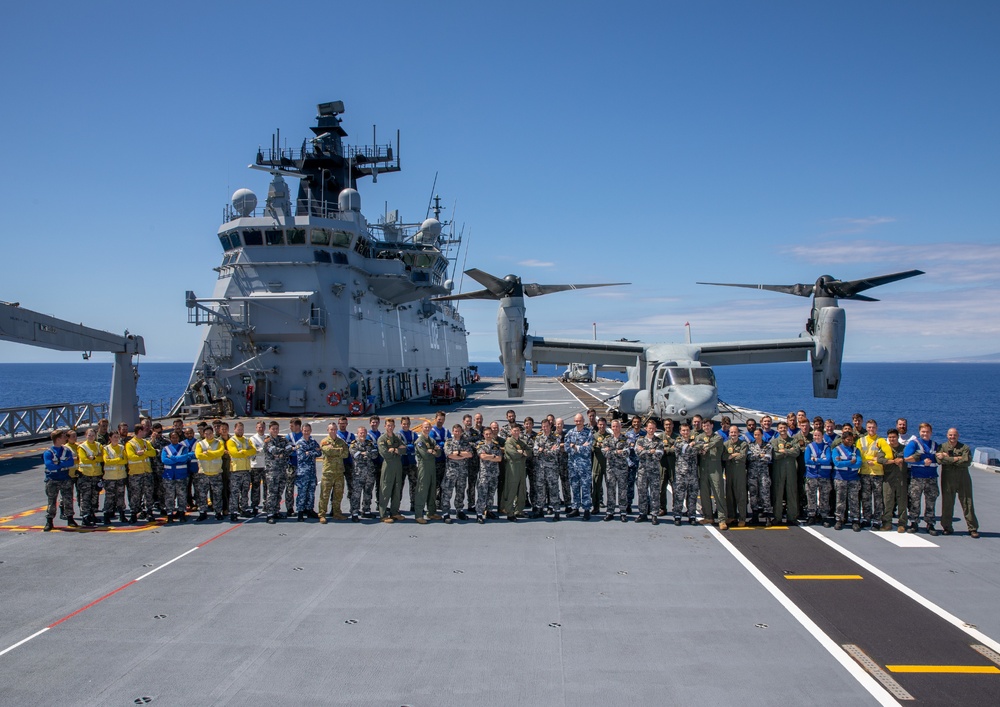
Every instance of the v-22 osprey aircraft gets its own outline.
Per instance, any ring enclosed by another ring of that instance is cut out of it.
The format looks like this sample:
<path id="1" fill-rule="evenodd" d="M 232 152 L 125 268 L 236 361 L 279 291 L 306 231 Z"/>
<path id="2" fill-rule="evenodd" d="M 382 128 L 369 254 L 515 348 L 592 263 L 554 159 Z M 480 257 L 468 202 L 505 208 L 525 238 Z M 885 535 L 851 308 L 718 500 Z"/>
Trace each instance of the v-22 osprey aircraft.
<path id="1" fill-rule="evenodd" d="M 645 343 L 637 341 L 611 341 L 556 339 L 529 335 L 523 298 L 563 291 L 630 284 L 616 283 L 541 285 L 536 283 L 524 284 L 516 274 L 500 278 L 475 268 L 464 272 L 484 286 L 484 290 L 435 298 L 441 300 L 499 299 L 497 330 L 506 387 L 510 398 L 523 397 L 526 360 L 537 372 L 537 364 L 594 364 L 605 370 L 627 371 L 628 378 L 618 391 L 618 411 L 647 418 L 682 420 L 697 415 L 712 417 L 717 413 L 718 393 L 712 366 L 812 360 L 814 397 L 835 399 L 838 394 L 846 326 L 846 312 L 837 304 L 840 299 L 874 302 L 879 300 L 860 294 L 868 289 L 923 274 L 919 269 L 853 281 L 843 281 L 824 274 L 814 284 L 770 285 L 723 283 L 700 283 L 696 284 L 753 288 L 812 298 L 812 308 L 804 331 L 794 338 L 706 343 Z"/>

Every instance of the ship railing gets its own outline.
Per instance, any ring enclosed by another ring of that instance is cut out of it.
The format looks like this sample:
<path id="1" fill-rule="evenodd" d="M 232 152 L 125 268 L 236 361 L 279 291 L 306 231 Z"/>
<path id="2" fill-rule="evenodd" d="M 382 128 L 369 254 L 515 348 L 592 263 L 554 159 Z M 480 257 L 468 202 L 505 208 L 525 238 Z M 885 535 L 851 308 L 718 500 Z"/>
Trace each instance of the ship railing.
<path id="1" fill-rule="evenodd" d="M 151 399 L 144 401 L 139 400 L 140 415 L 147 417 L 153 420 L 163 419 L 169 416 L 176 399 L 160 398 L 158 399 Z"/>
<path id="2" fill-rule="evenodd" d="M 26 406 L 0 409 L 0 447 L 15 443 L 23 443 L 46 440 L 55 429 L 74 429 L 84 426 L 96 425 L 101 418 L 106 418 L 108 414 L 108 403 L 61 403 L 52 405 Z"/>

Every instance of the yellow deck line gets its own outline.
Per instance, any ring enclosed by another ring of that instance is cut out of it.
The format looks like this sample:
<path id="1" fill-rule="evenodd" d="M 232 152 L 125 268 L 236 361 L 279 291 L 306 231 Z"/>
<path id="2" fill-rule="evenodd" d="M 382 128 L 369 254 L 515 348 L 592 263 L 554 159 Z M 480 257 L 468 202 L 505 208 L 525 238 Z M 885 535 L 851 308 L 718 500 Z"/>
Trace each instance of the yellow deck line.
<path id="1" fill-rule="evenodd" d="M 886 665 L 885 668 L 891 672 L 902 673 L 955 673 L 978 674 L 1000 674 L 1000 668 L 993 666 L 946 666 L 924 665 Z"/>
<path id="2" fill-rule="evenodd" d="M 791 574 L 783 576 L 787 580 L 861 580 L 864 578 L 860 575 L 804 575 Z"/>

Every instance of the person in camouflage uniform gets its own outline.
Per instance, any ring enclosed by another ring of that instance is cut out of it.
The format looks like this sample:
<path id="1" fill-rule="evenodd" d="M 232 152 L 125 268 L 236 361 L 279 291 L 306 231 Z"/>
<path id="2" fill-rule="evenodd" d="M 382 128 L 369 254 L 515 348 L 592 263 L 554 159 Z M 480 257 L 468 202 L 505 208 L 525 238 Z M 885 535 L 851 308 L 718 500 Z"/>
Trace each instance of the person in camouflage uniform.
<path id="1" fill-rule="evenodd" d="M 471 425 L 466 424 L 463 434 L 473 453 L 468 462 L 467 492 L 466 511 L 475 512 L 476 490 L 480 466 L 480 460 L 478 455 L 475 451 L 483 438 L 483 416 L 477 412 Z"/>
<path id="2" fill-rule="evenodd" d="M 284 486 L 286 482 L 286 471 L 288 463 L 288 458 L 291 452 L 290 444 L 287 438 L 279 435 L 279 424 L 273 420 L 268 427 L 269 434 L 265 440 L 263 451 L 264 455 L 267 492 L 265 502 L 265 512 L 268 524 L 274 524 L 278 517 L 281 500 L 284 495 Z"/>
<path id="3" fill-rule="evenodd" d="M 450 513 L 452 497 L 454 497 L 458 520 L 466 520 L 465 499 L 471 462 L 474 456 L 473 448 L 466 434 L 461 425 L 455 425 L 452 429 L 452 437 L 445 442 L 444 448 L 446 459 L 446 471 L 441 496 L 444 523 L 452 524 Z M 471 416 L 467 416 L 470 427 L 472 420 Z"/>
<path id="4" fill-rule="evenodd" d="M 378 457 L 378 451 L 374 443 L 368 435 L 366 427 L 362 426 L 358 428 L 356 439 L 350 445 L 350 453 L 354 461 L 353 482 L 350 487 L 350 501 L 352 521 L 357 517 L 362 508 L 370 508 L 375 481 L 375 464 Z"/>
<path id="5" fill-rule="evenodd" d="M 153 485 L 151 467 L 151 461 L 157 454 L 146 438 L 146 429 L 142 424 L 134 426 L 134 437 L 125 444 L 126 457 L 128 466 L 127 486 L 130 509 L 131 513 L 130 522 L 134 524 L 140 519 L 152 519 L 153 507 Z"/>
<path id="6" fill-rule="evenodd" d="M 787 422 L 781 420 L 778 424 L 778 436 L 771 439 L 772 453 L 772 476 L 774 495 L 773 507 L 774 513 L 774 522 L 780 524 L 784 509 L 787 513 L 787 524 L 791 526 L 797 525 L 797 517 L 799 513 L 797 476 L 798 472 L 798 458 L 803 450 L 798 441 L 789 435 Z"/>
<path id="7" fill-rule="evenodd" d="M 858 473 L 862 463 L 860 450 L 856 447 L 853 432 L 844 431 L 842 443 L 832 451 L 832 459 L 834 467 L 834 488 L 836 493 L 835 516 L 835 530 L 841 530 L 845 522 L 850 521 L 854 532 L 860 532 L 860 490 L 861 484 Z"/>
<path id="8" fill-rule="evenodd" d="M 294 418 L 289 422 L 290 430 L 286 436 L 290 450 L 287 462 L 284 490 L 285 506 L 287 513 L 290 517 L 295 507 L 295 493 L 298 467 L 296 447 L 302 436 L 302 423 L 300 418 Z"/>
<path id="9" fill-rule="evenodd" d="M 225 454 L 225 444 L 220 437 L 215 436 L 213 427 L 207 426 L 205 430 L 203 439 L 198 441 L 194 448 L 195 454 L 198 461 L 198 471 L 196 475 L 196 488 L 198 499 L 199 515 L 195 522 L 200 522 L 207 519 L 209 506 L 208 501 L 210 493 L 217 521 L 223 519 L 223 458 Z"/>
<path id="10" fill-rule="evenodd" d="M 258 452 L 251 458 L 249 501 L 249 514 L 255 517 L 261 504 L 263 488 L 266 499 L 266 474 L 263 449 L 266 437 L 266 424 L 262 421 L 257 421 L 255 428 L 255 434 L 250 438 Z"/>
<path id="11" fill-rule="evenodd" d="M 169 443 L 161 452 L 160 456 L 163 467 L 164 510 L 168 524 L 175 519 L 186 523 L 186 494 L 189 463 L 193 460 L 194 454 L 188 446 L 182 444 L 182 433 L 172 430 L 170 434 Z"/>
<path id="12" fill-rule="evenodd" d="M 813 441 L 806 446 L 804 453 L 806 471 L 805 486 L 807 523 L 811 525 L 821 521 L 825 528 L 831 526 L 830 518 L 826 517 L 829 512 L 832 487 L 832 471 L 833 467 L 831 450 L 825 441 L 823 432 L 821 428 L 815 428 L 812 432 Z"/>
<path id="13" fill-rule="evenodd" d="M 765 433 L 762 428 L 758 427 L 753 430 L 753 442 L 749 443 L 747 448 L 748 468 L 748 491 L 750 507 L 753 522 L 758 523 L 763 517 L 766 527 L 772 524 L 773 511 L 771 497 L 771 487 L 770 466 L 772 458 L 772 450 L 765 438 Z"/>
<path id="14" fill-rule="evenodd" d="M 524 508 L 520 509 L 522 512 L 534 508 L 534 498 L 538 491 L 533 451 L 535 438 L 537 437 L 538 431 L 534 429 L 534 419 L 530 416 L 525 416 L 523 423 L 522 440 L 528 445 L 532 452 L 526 463 L 526 470 L 527 492 Z"/>
<path id="15" fill-rule="evenodd" d="M 607 464 L 606 472 L 607 478 L 607 513 L 604 520 L 608 521 L 613 520 L 616 510 L 616 503 L 622 522 L 627 522 L 628 491 L 629 458 L 632 453 L 632 447 L 629 440 L 622 432 L 621 421 L 616 419 L 611 422 L 611 435 L 604 439 L 602 448 Z"/>
<path id="16" fill-rule="evenodd" d="M 607 428 L 607 420 L 602 416 L 597 421 L 595 430 L 593 434 L 593 448 L 591 473 L 592 477 L 592 491 L 593 513 L 598 513 L 603 502 L 605 489 L 607 464 L 603 449 L 603 443 L 611 433 Z"/>
<path id="17" fill-rule="evenodd" d="M 102 469 L 102 449 L 96 440 L 97 436 L 95 428 L 88 428 L 85 433 L 85 440 L 78 445 L 78 467 L 77 488 L 78 499 L 85 527 L 90 527 L 96 524 L 96 515 L 98 511 L 98 507 Z"/>
<path id="18" fill-rule="evenodd" d="M 937 457 L 938 445 L 931 438 L 933 429 L 929 423 L 920 423 L 919 428 L 919 436 L 912 438 L 905 447 L 904 454 L 909 467 L 910 477 L 908 488 L 908 514 L 910 525 L 907 532 L 916 533 L 921 515 L 921 499 L 924 503 L 924 518 L 928 533 L 937 536 L 938 532 L 934 527 L 935 507 L 939 492 L 938 484 L 939 462 Z"/>
<path id="19" fill-rule="evenodd" d="M 169 440 L 163 433 L 163 425 L 157 422 L 151 425 L 151 435 L 148 440 L 155 452 L 155 456 L 150 459 L 153 488 L 153 511 L 163 512 L 165 516 L 164 503 L 165 493 L 162 475 L 164 466 L 160 457 L 163 449 L 169 444 Z"/>
<path id="20" fill-rule="evenodd" d="M 105 525 L 110 525 L 111 520 L 117 512 L 121 523 L 126 523 L 125 506 L 126 460 L 124 447 L 120 444 L 121 436 L 116 430 L 109 433 L 109 444 L 102 446 L 102 459 L 104 472 L 103 481 L 105 496 L 103 517 Z"/>
<path id="21" fill-rule="evenodd" d="M 697 497 L 699 490 L 697 449 L 691 438 L 691 426 L 683 421 L 680 426 L 680 435 L 674 446 L 676 461 L 673 494 L 673 521 L 675 526 L 680 526 L 685 509 L 685 504 L 689 521 L 693 526 L 696 522 L 696 513 Z"/>
<path id="22" fill-rule="evenodd" d="M 341 512 L 341 506 L 344 494 L 345 480 L 345 470 L 344 461 L 350 454 L 348 444 L 338 436 L 336 424 L 330 423 L 328 427 L 328 436 L 321 442 L 320 447 L 323 460 L 323 468 L 320 486 L 319 507 L 320 524 L 326 524 L 328 514 L 335 520 L 342 520 L 346 518 Z M 332 505 L 332 514 L 329 513 Z"/>
<path id="23" fill-rule="evenodd" d="M 244 436 L 245 428 L 243 422 L 237 422 L 234 427 L 234 435 L 229 438 L 226 443 L 227 451 L 230 461 L 230 482 L 229 509 L 231 522 L 238 522 L 241 509 L 245 516 L 249 517 L 248 509 L 251 478 L 251 461 L 258 451 L 251 439 Z"/>
<path id="24" fill-rule="evenodd" d="M 314 508 L 317 479 L 316 461 L 322 454 L 319 443 L 311 436 L 312 427 L 308 422 L 301 426 L 302 437 L 295 446 L 297 463 L 296 480 L 296 512 L 300 522 L 307 518 L 319 518 Z"/>
<path id="25" fill-rule="evenodd" d="M 534 517 L 542 517 L 546 510 L 546 498 L 554 513 L 553 520 L 559 521 L 559 501 L 558 452 L 560 445 L 559 438 L 552 432 L 552 424 L 546 419 L 541 422 L 542 429 L 535 439 L 533 447 L 533 454 L 535 461 L 536 476 L 539 483 L 539 491 L 535 501 L 538 505 L 534 506 Z"/>
<path id="26" fill-rule="evenodd" d="M 66 430 L 54 430 L 50 436 L 53 446 L 43 453 L 45 484 L 45 489 L 47 500 L 46 520 L 43 530 L 47 532 L 53 530 L 53 523 L 57 510 L 57 497 L 60 501 L 59 505 L 69 527 L 77 527 L 73 514 L 73 480 L 68 471 L 76 465 L 72 449 L 66 445 L 68 438 Z"/>
<path id="27" fill-rule="evenodd" d="M 557 454 L 558 474 L 561 490 L 559 497 L 555 499 L 549 499 L 554 506 L 557 502 L 563 505 L 567 514 L 570 510 L 571 494 L 569 479 L 568 462 L 568 455 L 565 446 L 565 437 L 567 432 L 564 426 L 564 422 L 562 418 L 556 418 L 553 433 L 558 439 L 560 443 L 560 447 Z"/>
<path id="28" fill-rule="evenodd" d="M 631 420 L 628 429 L 623 429 L 623 433 L 627 438 L 631 447 L 631 451 L 629 459 L 627 486 L 627 494 L 628 504 L 626 508 L 627 513 L 631 513 L 632 507 L 632 502 L 635 497 L 636 482 L 638 471 L 638 459 L 635 452 L 635 442 L 646 434 L 641 419 L 638 415 L 634 415 Z"/>
<path id="29" fill-rule="evenodd" d="M 660 497 L 660 508 L 658 515 L 664 517 L 667 513 L 667 491 L 668 485 L 673 488 L 676 462 L 676 456 L 674 452 L 674 445 L 677 439 L 674 433 L 674 421 L 668 418 L 663 421 L 664 428 L 661 438 L 665 452 L 661 458 Z"/>
<path id="30" fill-rule="evenodd" d="M 566 517 L 577 517 L 582 513 L 585 520 L 589 520 L 591 515 L 593 478 L 592 473 L 592 460 L 593 436 L 590 430 L 584 426 L 584 418 L 582 414 L 577 414 L 574 418 L 574 427 L 567 432 L 564 439 L 564 445 L 568 459 L 568 463 L 570 483 L 571 503 L 572 508 Z"/>
<path id="31" fill-rule="evenodd" d="M 635 522 L 644 522 L 649 518 L 654 526 L 659 523 L 658 516 L 660 497 L 661 458 L 664 452 L 663 444 L 656 436 L 656 423 L 651 420 L 646 423 L 646 435 L 637 438 L 634 447 L 634 451 L 638 461 L 637 481 L 638 507 L 639 514 Z"/>
<path id="32" fill-rule="evenodd" d="M 501 447 L 493 439 L 493 433 L 492 429 L 485 429 L 483 435 L 483 440 L 477 447 L 477 453 L 480 459 L 480 470 L 477 485 L 477 496 L 476 500 L 477 522 L 481 524 L 485 522 L 486 517 L 497 518 L 496 514 L 488 509 L 496 493 L 502 455 Z"/>
<path id="33" fill-rule="evenodd" d="M 883 480 L 883 489 L 884 509 L 882 519 L 882 530 L 891 530 L 892 516 L 898 508 L 898 523 L 897 532 L 902 533 L 906 532 L 908 499 L 906 489 L 907 466 L 904 457 L 905 444 L 900 441 L 900 431 L 894 428 L 887 432 L 887 443 L 891 454 L 887 455 L 881 451 L 878 461 L 882 466 L 884 471 Z M 901 418 L 896 425 L 902 424 L 902 429 L 906 430 L 906 420 Z"/>

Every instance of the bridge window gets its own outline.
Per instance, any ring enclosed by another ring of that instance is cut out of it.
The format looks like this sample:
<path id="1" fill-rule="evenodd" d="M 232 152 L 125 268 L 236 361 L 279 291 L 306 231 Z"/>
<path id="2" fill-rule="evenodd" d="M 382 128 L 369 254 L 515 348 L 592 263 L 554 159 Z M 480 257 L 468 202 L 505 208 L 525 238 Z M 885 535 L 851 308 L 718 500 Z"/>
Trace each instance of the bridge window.
<path id="1" fill-rule="evenodd" d="M 707 385 L 715 386 L 716 384 L 714 374 L 711 368 L 694 368 L 692 371 L 694 384 Z"/>
<path id="2" fill-rule="evenodd" d="M 305 229 L 294 228 L 287 230 L 288 245 L 305 245 Z"/>
<path id="3" fill-rule="evenodd" d="M 284 239 L 283 232 L 279 229 L 272 229 L 265 231 L 266 244 L 270 246 L 277 245 L 284 245 Z"/>
<path id="4" fill-rule="evenodd" d="M 232 247 L 230 236 L 227 232 L 219 235 L 219 239 L 225 252 L 226 251 L 230 250 Z M 237 236 L 237 243 L 238 241 L 238 234 Z"/>
<path id="5" fill-rule="evenodd" d="M 311 231 L 311 243 L 315 245 L 329 245 L 330 239 L 330 233 L 328 229 L 314 228 Z"/>
<path id="6" fill-rule="evenodd" d="M 244 242 L 246 246 L 259 246 L 263 245 L 263 236 L 260 230 L 252 229 L 254 230 L 245 230 L 243 233 Z"/>
<path id="7" fill-rule="evenodd" d="M 340 230 L 336 230 L 332 232 L 331 244 L 335 247 L 349 247 L 352 239 L 352 234 L 348 232 Z"/>

